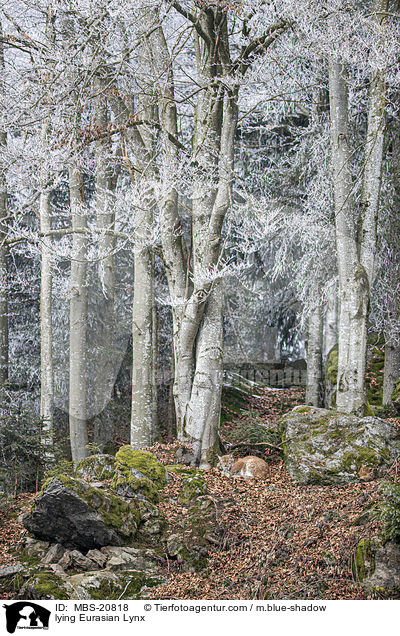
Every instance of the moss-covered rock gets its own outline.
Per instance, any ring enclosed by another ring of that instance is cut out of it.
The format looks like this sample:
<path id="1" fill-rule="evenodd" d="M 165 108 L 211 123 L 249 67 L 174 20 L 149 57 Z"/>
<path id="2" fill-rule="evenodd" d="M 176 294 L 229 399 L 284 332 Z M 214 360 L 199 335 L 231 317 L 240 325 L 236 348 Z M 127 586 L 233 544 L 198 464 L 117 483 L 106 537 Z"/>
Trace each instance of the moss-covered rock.
<path id="1" fill-rule="evenodd" d="M 123 572 L 116 572 L 107 570 L 96 572 L 91 572 L 75 575 L 68 578 L 68 582 L 74 589 L 74 593 L 69 598 L 73 599 L 102 600 L 106 599 L 109 600 L 119 599 L 128 600 L 137 600 L 141 598 L 141 590 L 151 588 L 166 582 L 166 577 L 161 574 L 149 574 L 144 571 L 127 570 Z"/>
<path id="2" fill-rule="evenodd" d="M 368 479 L 381 474 L 393 463 L 400 452 L 400 437 L 390 423 L 375 417 L 360 418 L 330 410 L 311 407 L 309 411 L 295 409 L 280 419 L 279 428 L 282 438 L 285 462 L 289 473 L 293 479 L 302 483 L 327 484 L 342 484 L 361 479 Z"/>
<path id="3" fill-rule="evenodd" d="M 152 481 L 159 490 L 166 485 L 167 479 L 165 467 L 157 459 L 151 452 L 136 450 L 129 446 L 123 446 L 118 452 L 115 458 L 118 466 L 121 465 L 128 466 L 129 468 L 138 470 Z"/>
<path id="4" fill-rule="evenodd" d="M 370 539 L 366 538 L 362 539 L 358 544 L 352 559 L 352 570 L 354 579 L 366 588 L 379 592 L 381 596 L 385 596 L 388 598 L 399 598 L 400 592 L 400 546 L 397 542 L 389 541 L 386 542 L 376 537 Z"/>
<path id="5" fill-rule="evenodd" d="M 206 483 L 202 475 L 198 473 L 198 474 L 182 479 L 180 491 L 178 497 L 179 502 L 183 504 L 187 504 L 206 494 Z"/>
<path id="6" fill-rule="evenodd" d="M 112 479 L 115 469 L 115 457 L 107 454 L 100 454 L 98 455 L 92 455 L 82 460 L 78 465 L 75 472 L 75 476 L 80 479 L 84 479 L 88 481 L 102 481 Z"/>
<path id="7" fill-rule="evenodd" d="M 136 539 L 142 543 L 151 545 L 158 544 L 166 526 L 166 522 L 164 516 L 157 506 L 146 500 L 138 502 L 141 516 L 141 520 L 138 529 Z"/>
<path id="8" fill-rule="evenodd" d="M 114 474 L 111 483 L 118 495 L 127 498 L 137 497 L 141 499 L 147 499 L 155 503 L 158 503 L 158 491 L 165 486 L 167 479 L 167 475 L 165 467 L 150 452 L 135 450 L 128 446 L 120 448 L 115 458 L 116 461 Z"/>
<path id="9" fill-rule="evenodd" d="M 394 390 L 392 394 L 392 401 L 395 406 L 400 407 L 400 377 L 399 379 L 395 386 Z"/>
<path id="10" fill-rule="evenodd" d="M 57 575 L 52 571 L 38 568 L 29 574 L 27 580 L 20 588 L 17 597 L 30 600 L 67 600 L 73 597 L 74 591 L 65 578 Z"/>
<path id="11" fill-rule="evenodd" d="M 93 488 L 84 480 L 61 475 L 45 483 L 41 492 L 35 499 L 30 513 L 23 518 L 24 525 L 36 538 L 62 544 L 66 547 L 84 551 L 106 545 L 122 545 L 132 540 L 135 535 L 140 519 L 140 512 L 135 501 L 129 504 L 115 495 L 106 493 L 99 489 Z"/>
<path id="12" fill-rule="evenodd" d="M 375 571 L 375 557 L 376 545 L 374 541 L 370 539 L 362 539 L 358 544 L 352 558 L 352 571 L 354 580 L 361 583 Z"/>

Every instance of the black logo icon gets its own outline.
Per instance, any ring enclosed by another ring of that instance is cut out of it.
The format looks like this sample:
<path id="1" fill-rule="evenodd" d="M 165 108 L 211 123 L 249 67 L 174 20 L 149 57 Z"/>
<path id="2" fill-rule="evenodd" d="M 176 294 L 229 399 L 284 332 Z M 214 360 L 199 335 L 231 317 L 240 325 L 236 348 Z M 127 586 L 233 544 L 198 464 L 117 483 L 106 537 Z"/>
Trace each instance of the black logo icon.
<path id="1" fill-rule="evenodd" d="M 8 605 L 4 605 L 6 612 L 6 625 L 7 631 L 11 634 L 15 633 L 16 628 L 23 629 L 48 629 L 49 620 L 51 612 L 45 608 L 35 603 L 31 602 L 21 601 Z"/>

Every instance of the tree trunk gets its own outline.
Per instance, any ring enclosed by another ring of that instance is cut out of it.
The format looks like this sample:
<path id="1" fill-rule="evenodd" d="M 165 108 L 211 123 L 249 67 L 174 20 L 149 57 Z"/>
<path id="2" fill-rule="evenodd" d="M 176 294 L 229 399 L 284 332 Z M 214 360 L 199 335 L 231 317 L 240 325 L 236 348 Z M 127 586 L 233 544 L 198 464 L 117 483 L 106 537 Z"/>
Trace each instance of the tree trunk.
<path id="1" fill-rule="evenodd" d="M 70 200 L 72 220 L 73 240 L 70 282 L 70 341 L 69 408 L 70 436 L 72 458 L 75 465 L 88 455 L 88 445 L 86 406 L 86 341 L 87 319 L 87 237 L 85 231 L 87 227 L 86 212 L 84 201 L 82 179 L 77 168 L 73 166 L 69 170 L 70 188 Z"/>
<path id="2" fill-rule="evenodd" d="M 328 301 L 326 306 L 324 326 L 324 361 L 327 357 L 332 348 L 337 344 L 338 338 L 338 303 L 337 288 L 336 282 L 329 296 Z"/>
<path id="3" fill-rule="evenodd" d="M 133 343 L 131 434 L 131 445 L 138 448 L 150 445 L 154 442 L 155 434 L 157 405 L 156 372 L 156 328 L 157 330 L 154 293 L 154 256 L 151 243 L 151 235 L 153 227 L 155 207 L 153 181 L 156 177 L 155 159 L 157 151 L 155 130 L 147 126 L 139 131 L 134 131 L 131 139 L 137 166 L 141 174 L 139 184 L 144 193 L 141 205 L 135 208 L 134 294 L 132 323 Z M 142 36 L 138 53 L 141 57 L 141 66 L 143 91 L 138 101 L 138 110 L 144 119 L 151 122 L 156 120 L 156 97 L 153 86 L 150 82 L 151 72 L 149 60 L 151 56 L 146 37 Z M 144 13 L 144 25 L 149 18 L 147 12 Z"/>
<path id="4" fill-rule="evenodd" d="M 345 67 L 335 61 L 331 61 L 329 70 L 332 153 L 335 203 L 336 237 L 339 281 L 339 292 L 340 308 L 338 344 L 339 348 L 337 398 L 337 407 L 339 411 L 364 415 L 366 403 L 365 378 L 367 334 L 367 314 L 369 298 L 369 287 L 367 275 L 359 260 L 356 238 L 356 228 L 353 218 L 354 212 L 353 207 L 350 142 L 348 122 L 348 102 Z"/>
<path id="5" fill-rule="evenodd" d="M 392 396 L 395 386 L 400 378 L 400 348 L 398 342 L 394 342 L 389 336 L 386 340 L 385 351 L 384 371 L 383 394 L 382 405 L 388 405 L 392 404 Z"/>
<path id="6" fill-rule="evenodd" d="M 8 249 L 6 241 L 8 233 L 7 228 L 7 217 L 8 213 L 7 194 L 7 183 L 4 164 L 0 168 L 0 388 L 6 384 L 8 380 L 9 332 L 8 325 Z M 6 148 L 7 138 L 5 133 L 0 130 L 0 152 L 3 157 Z"/>
<path id="7" fill-rule="evenodd" d="M 45 169 L 42 173 L 42 191 L 40 197 L 40 229 L 43 236 L 41 247 L 41 273 L 40 306 L 41 346 L 41 400 L 40 415 L 42 424 L 41 441 L 42 445 L 45 449 L 45 458 L 47 462 L 54 460 L 53 445 L 54 386 L 54 377 L 52 347 L 53 343 L 52 312 L 52 240 L 48 233 L 52 230 L 51 223 L 50 194 L 45 183 L 49 176 Z M 45 141 L 47 134 L 47 124 L 43 123 L 43 140 Z"/>
<path id="8" fill-rule="evenodd" d="M 8 234 L 7 220 L 8 212 L 8 199 L 6 169 L 6 164 L 3 158 L 5 157 L 7 146 L 7 135 L 4 130 L 0 130 L 0 234 L 0 388 L 8 382 L 9 342 L 8 315 L 8 248 L 6 243 Z M 2 41 L 0 37 L 0 92 L 3 93 L 4 89 L 4 50 Z M 1 22 L 0 20 L 0 36 L 2 35 Z"/>
<path id="9" fill-rule="evenodd" d="M 41 436 L 41 444 L 44 449 L 45 464 L 54 463 L 54 424 L 53 420 L 54 414 L 54 379 L 53 356 L 53 332 L 52 299 L 53 274 L 52 269 L 52 252 L 53 248 L 51 236 L 52 224 L 49 187 L 50 171 L 48 163 L 44 162 L 40 172 L 40 182 L 41 191 L 39 203 L 40 230 L 42 234 L 41 253 L 40 306 L 41 350 L 41 392 L 40 415 L 42 425 Z M 46 24 L 46 41 L 50 51 L 55 40 L 54 25 L 55 16 L 51 0 L 48 4 Z M 50 129 L 49 111 L 46 118 L 42 123 L 41 136 L 42 152 L 44 157 L 48 147 L 48 137 Z M 49 73 L 51 68 L 51 63 L 49 63 Z"/>
<path id="10" fill-rule="evenodd" d="M 96 412 L 100 413 L 105 409 L 111 397 L 115 379 L 114 375 L 115 361 L 114 356 L 115 336 L 114 312 L 115 294 L 114 253 L 116 242 L 112 230 L 114 229 L 115 217 L 113 194 L 116 185 L 115 168 L 110 152 L 108 140 L 101 139 L 95 142 L 96 182 L 96 225 L 99 232 L 98 245 L 99 260 L 98 273 L 102 294 L 100 301 L 98 332 L 96 339 L 98 348 L 96 362 L 95 392 Z M 108 83 L 106 78 L 96 77 L 94 84 L 97 95 L 95 107 L 95 122 L 96 130 L 106 131 L 109 121 L 107 103 L 105 92 Z M 100 67 L 99 73 L 106 73 L 104 67 Z"/>
<path id="11" fill-rule="evenodd" d="M 323 327 L 322 312 L 320 307 L 316 306 L 314 310 L 310 314 L 308 326 L 307 359 L 307 373 L 306 396 L 306 403 L 317 407 L 321 406 L 323 393 L 323 372 L 322 359 L 323 337 Z"/>

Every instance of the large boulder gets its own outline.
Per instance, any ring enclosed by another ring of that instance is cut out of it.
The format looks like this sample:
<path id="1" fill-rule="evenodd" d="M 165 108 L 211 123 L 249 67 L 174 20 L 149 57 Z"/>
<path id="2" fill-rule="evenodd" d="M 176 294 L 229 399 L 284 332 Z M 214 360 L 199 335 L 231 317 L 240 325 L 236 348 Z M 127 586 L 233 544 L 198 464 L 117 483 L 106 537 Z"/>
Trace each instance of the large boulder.
<path id="1" fill-rule="evenodd" d="M 115 471 L 112 480 L 112 486 L 118 495 L 125 498 L 138 498 L 142 500 L 148 500 L 154 503 L 158 503 L 158 491 L 166 485 L 167 481 L 167 475 L 165 467 L 150 452 L 135 450 L 129 446 L 124 446 L 117 453 L 115 459 Z"/>
<path id="2" fill-rule="evenodd" d="M 76 548 L 84 552 L 88 550 L 108 545 L 123 545 L 130 542 L 135 535 L 140 519 L 140 514 L 136 501 L 128 503 L 116 496 L 91 487 L 86 481 L 64 475 L 58 475 L 45 483 L 41 492 L 35 499 L 31 511 L 25 516 L 23 521 L 26 528 L 38 539 L 60 544 L 68 548 Z"/>
<path id="3" fill-rule="evenodd" d="M 391 466 L 400 453 L 400 437 L 393 426 L 387 421 L 371 416 L 361 418 L 331 410 L 305 406 L 299 406 L 279 420 L 282 437 L 286 467 L 292 479 L 304 484 L 343 484 L 362 479 L 367 479 L 379 476 Z"/>

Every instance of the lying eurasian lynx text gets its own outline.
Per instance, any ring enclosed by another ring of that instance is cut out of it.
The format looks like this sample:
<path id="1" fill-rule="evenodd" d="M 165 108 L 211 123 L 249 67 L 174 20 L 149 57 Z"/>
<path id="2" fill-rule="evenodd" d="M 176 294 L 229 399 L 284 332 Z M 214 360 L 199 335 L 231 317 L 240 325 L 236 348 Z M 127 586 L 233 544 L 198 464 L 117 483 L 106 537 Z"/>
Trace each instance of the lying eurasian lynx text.
<path id="1" fill-rule="evenodd" d="M 268 476 L 268 467 L 266 462 L 260 458 L 255 456 L 249 456 L 235 460 L 232 455 L 226 455 L 219 458 L 218 467 L 225 476 L 264 479 Z"/>

